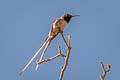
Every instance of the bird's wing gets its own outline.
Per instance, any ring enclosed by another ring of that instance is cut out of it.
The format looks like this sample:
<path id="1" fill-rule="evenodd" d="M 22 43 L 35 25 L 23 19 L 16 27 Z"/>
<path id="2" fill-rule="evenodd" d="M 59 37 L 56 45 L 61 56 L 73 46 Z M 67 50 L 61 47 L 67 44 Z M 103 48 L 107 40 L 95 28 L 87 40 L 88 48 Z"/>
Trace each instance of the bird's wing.
<path id="1" fill-rule="evenodd" d="M 54 36 L 58 34 L 59 33 L 59 29 L 61 21 L 61 19 L 55 19 L 51 27 L 49 34 L 49 36 Z"/>

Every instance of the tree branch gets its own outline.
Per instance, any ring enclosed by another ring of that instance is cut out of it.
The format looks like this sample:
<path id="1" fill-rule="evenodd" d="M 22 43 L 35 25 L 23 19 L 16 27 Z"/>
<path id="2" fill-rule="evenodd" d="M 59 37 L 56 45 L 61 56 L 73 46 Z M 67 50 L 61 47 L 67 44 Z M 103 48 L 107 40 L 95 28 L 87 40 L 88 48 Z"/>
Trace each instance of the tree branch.
<path id="1" fill-rule="evenodd" d="M 43 59 L 40 63 L 38 59 L 36 62 L 38 64 L 42 64 L 42 63 L 50 61 L 57 58 L 61 56 L 61 57 L 65 58 L 66 56 L 61 53 L 61 47 L 59 45 L 58 50 L 58 54 L 54 56 L 47 59 Z"/>
<path id="2" fill-rule="evenodd" d="M 63 57 L 65 61 L 63 67 L 62 65 L 61 72 L 59 78 L 59 80 L 63 80 L 63 76 L 66 69 L 68 65 L 68 62 L 70 54 L 71 48 L 70 44 L 70 40 L 71 36 L 69 34 L 68 37 L 68 42 L 66 41 L 64 37 L 63 32 L 61 32 L 61 35 L 63 39 L 64 43 L 66 46 L 67 50 L 67 54 L 65 55 L 61 54 L 61 47 L 59 45 L 58 50 L 58 54 L 54 56 L 47 59 L 44 59 L 39 62 L 39 60 L 36 61 L 37 64 L 42 64 L 42 63 L 50 61 L 57 58 L 61 56 L 62 57 Z"/>
<path id="3" fill-rule="evenodd" d="M 104 80 L 107 73 L 108 72 L 111 70 L 111 65 L 109 64 L 107 64 L 107 70 L 105 70 L 103 62 L 100 62 L 103 72 L 104 73 L 100 76 L 101 80 Z"/>
<path id="4" fill-rule="evenodd" d="M 68 37 L 68 44 L 64 37 L 63 33 L 61 33 L 62 37 L 67 48 L 67 56 L 64 58 L 65 60 L 64 66 L 61 68 L 61 72 L 60 75 L 59 80 L 63 80 L 63 76 L 66 69 L 68 65 L 68 62 L 70 54 L 71 49 L 70 44 L 70 40 L 71 36 L 69 34 Z"/>

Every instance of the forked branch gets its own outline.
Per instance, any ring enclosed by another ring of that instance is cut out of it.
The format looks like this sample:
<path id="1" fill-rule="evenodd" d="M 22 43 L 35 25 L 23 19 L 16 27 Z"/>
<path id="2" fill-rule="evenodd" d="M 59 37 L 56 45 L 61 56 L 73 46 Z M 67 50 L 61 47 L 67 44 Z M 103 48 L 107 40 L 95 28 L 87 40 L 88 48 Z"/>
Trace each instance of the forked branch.
<path id="1" fill-rule="evenodd" d="M 63 76 L 66 69 L 68 65 L 68 62 L 70 54 L 71 49 L 70 44 L 70 40 L 71 36 L 69 34 L 68 37 L 68 43 L 65 39 L 63 33 L 61 33 L 62 37 L 67 48 L 67 54 L 65 58 L 64 57 L 65 61 L 64 66 L 62 66 L 60 75 L 59 80 L 63 80 Z"/>
<path id="2" fill-rule="evenodd" d="M 100 62 L 103 72 L 104 73 L 100 76 L 101 80 L 105 80 L 105 77 L 108 71 L 109 72 L 111 69 L 111 65 L 109 64 L 107 64 L 107 71 L 105 68 L 103 62 Z"/>
<path id="3" fill-rule="evenodd" d="M 41 64 L 45 62 L 47 62 L 55 59 L 61 56 L 61 57 L 65 58 L 66 56 L 61 53 L 61 47 L 59 45 L 58 50 L 58 54 L 54 56 L 47 59 L 42 59 L 42 61 L 40 63 L 39 60 L 37 60 L 38 62 L 35 63 Z"/>

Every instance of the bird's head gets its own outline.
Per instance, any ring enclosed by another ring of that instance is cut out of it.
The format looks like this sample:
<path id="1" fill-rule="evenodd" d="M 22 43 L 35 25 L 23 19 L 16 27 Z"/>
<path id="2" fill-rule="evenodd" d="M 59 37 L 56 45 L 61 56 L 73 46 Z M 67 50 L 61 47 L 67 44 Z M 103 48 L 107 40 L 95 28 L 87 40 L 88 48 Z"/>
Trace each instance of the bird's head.
<path id="1" fill-rule="evenodd" d="M 70 21 L 72 17 L 76 17 L 81 15 L 75 15 L 65 14 L 61 16 L 61 19 L 63 19 L 67 21 L 68 23 Z"/>

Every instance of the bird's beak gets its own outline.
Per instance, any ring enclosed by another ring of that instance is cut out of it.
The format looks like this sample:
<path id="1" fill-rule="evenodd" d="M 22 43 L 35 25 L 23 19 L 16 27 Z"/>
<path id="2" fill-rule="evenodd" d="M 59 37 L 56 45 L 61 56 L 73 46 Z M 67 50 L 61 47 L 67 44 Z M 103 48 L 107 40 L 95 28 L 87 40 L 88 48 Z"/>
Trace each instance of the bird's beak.
<path id="1" fill-rule="evenodd" d="M 72 15 L 72 17 L 79 17 L 81 15 Z"/>

